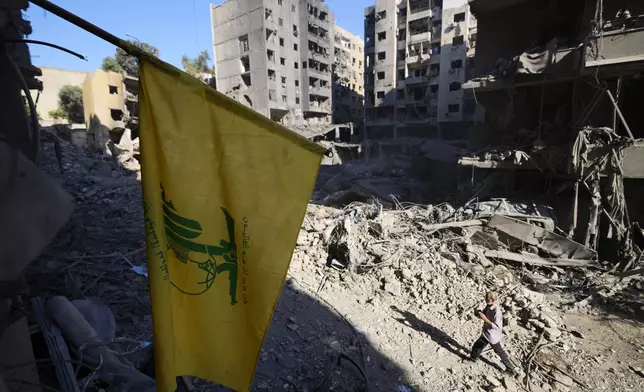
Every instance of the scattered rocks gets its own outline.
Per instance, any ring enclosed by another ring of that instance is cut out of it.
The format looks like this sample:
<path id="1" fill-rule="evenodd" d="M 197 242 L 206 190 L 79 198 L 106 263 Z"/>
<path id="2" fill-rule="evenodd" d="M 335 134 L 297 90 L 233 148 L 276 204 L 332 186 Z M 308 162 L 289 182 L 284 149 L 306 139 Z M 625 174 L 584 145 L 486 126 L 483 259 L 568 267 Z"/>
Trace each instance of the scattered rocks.
<path id="1" fill-rule="evenodd" d="M 548 340 L 553 341 L 560 337 L 562 334 L 562 333 L 559 329 L 555 328 L 545 328 L 545 335 Z"/>
<path id="2" fill-rule="evenodd" d="M 397 281 L 389 281 L 384 284 L 384 290 L 389 293 L 396 296 L 400 296 L 401 294 L 401 283 Z"/>
<path id="3" fill-rule="evenodd" d="M 498 387 L 502 385 L 501 381 L 494 376 L 493 376 L 489 374 L 485 376 L 485 381 L 490 385 L 494 387 Z"/>
<path id="4" fill-rule="evenodd" d="M 516 382 L 513 377 L 508 376 L 504 376 L 503 380 L 503 384 L 505 388 L 508 392 L 515 392 L 519 390 Z"/>

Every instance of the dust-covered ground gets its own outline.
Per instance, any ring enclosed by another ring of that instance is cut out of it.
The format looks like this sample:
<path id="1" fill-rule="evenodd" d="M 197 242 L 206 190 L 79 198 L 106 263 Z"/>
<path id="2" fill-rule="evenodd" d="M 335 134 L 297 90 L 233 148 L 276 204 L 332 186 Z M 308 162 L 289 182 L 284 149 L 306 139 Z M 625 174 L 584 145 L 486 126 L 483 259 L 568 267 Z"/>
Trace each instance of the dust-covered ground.
<path id="1" fill-rule="evenodd" d="M 604 273 L 579 269 L 539 270 L 486 260 L 462 243 L 468 232 L 424 233 L 422 223 L 432 223 L 437 218 L 435 207 L 402 205 L 385 208 L 378 204 L 354 203 L 341 209 L 311 203 L 299 237 L 286 283 L 259 359 L 253 390 L 272 391 L 477 391 L 481 390 L 582 391 L 644 391 L 644 331 L 636 315 L 642 316 L 641 297 L 620 297 L 623 303 L 635 304 L 631 313 L 618 312 L 609 299 L 622 293 L 642 293 L 641 275 L 622 280 L 604 279 Z M 77 207 L 69 223 L 40 258 L 29 267 L 28 278 L 35 295 L 61 294 L 71 298 L 100 297 L 116 316 L 116 337 L 128 339 L 111 347 L 136 365 L 145 359 L 152 331 L 147 281 L 134 267 L 145 265 L 144 233 L 139 172 L 116 167 L 110 159 L 63 144 L 64 174 L 58 172 L 51 146 L 45 146 L 42 166 L 75 197 Z M 476 363 L 465 360 L 472 344 L 480 335 L 481 323 L 474 312 L 483 307 L 483 296 L 488 289 L 498 291 L 505 316 L 504 345 L 520 373 L 518 377 L 507 376 L 498 358 L 490 350 Z M 545 275 L 559 287 L 526 285 L 526 276 Z M 195 379 L 195 390 L 220 390 L 224 389 Z"/>

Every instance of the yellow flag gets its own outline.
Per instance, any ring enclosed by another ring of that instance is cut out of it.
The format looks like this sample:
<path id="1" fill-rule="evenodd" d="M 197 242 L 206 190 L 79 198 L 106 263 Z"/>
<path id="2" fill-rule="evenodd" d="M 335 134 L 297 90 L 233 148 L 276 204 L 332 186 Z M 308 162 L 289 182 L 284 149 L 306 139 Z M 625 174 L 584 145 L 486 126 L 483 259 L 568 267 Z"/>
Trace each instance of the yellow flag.
<path id="1" fill-rule="evenodd" d="M 152 306 L 157 384 L 159 392 L 175 391 L 177 375 L 190 375 L 200 377 L 237 390 L 249 390 L 260 349 L 281 290 L 323 153 L 320 147 L 219 93 L 173 67 L 156 60 L 141 60 L 140 128 L 143 189 L 151 302 Z"/>

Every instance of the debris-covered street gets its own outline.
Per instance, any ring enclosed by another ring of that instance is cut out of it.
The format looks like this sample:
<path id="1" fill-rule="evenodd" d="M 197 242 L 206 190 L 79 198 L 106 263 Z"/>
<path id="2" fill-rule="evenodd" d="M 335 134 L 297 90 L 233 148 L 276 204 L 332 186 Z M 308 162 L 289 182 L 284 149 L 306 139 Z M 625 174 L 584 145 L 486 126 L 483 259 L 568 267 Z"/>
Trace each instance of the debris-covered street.
<path id="1" fill-rule="evenodd" d="M 112 2 L 105 4 L 40 0 L 0 0 L 0 381 L 0 392 L 226 392 L 230 391 L 355 392 L 644 392 L 644 140 L 644 1 L 610 0 L 195 0 L 191 2 Z"/>
<path id="2" fill-rule="evenodd" d="M 352 202 L 343 207 L 325 206 L 316 201 L 309 204 L 284 288 L 258 362 L 253 390 L 366 390 L 365 381 L 372 391 L 449 391 L 490 390 L 573 391 L 580 390 L 638 391 L 644 387 L 644 349 L 642 324 L 642 275 L 620 278 L 606 274 L 607 264 L 555 265 L 564 259 L 561 255 L 548 265 L 520 264 L 508 257 L 489 257 L 501 251 L 546 263 L 531 244 L 517 245 L 498 229 L 490 228 L 491 215 L 444 203 L 431 205 L 401 203 L 386 208 L 374 197 L 368 202 Z M 144 234 L 139 173 L 96 153 L 86 152 L 63 141 L 64 175 L 59 173 L 52 146 L 46 146 L 43 165 L 74 197 L 78 205 L 71 220 L 37 262 L 31 264 L 27 276 L 35 292 L 64 295 L 71 299 L 99 298 L 112 310 L 116 322 L 114 350 L 138 366 L 145 361 L 153 335 L 145 270 Z M 476 364 L 465 360 L 482 324 L 475 315 L 487 290 L 497 290 L 504 313 L 504 345 L 520 374 L 516 379 L 505 374 L 497 357 L 489 349 Z M 194 380 L 194 390 L 218 390 L 215 386 Z M 321 192 L 326 181 L 319 181 L 316 193 Z M 518 253 L 519 246 L 535 253 Z M 133 155 L 126 153 L 121 158 L 129 161 Z"/>

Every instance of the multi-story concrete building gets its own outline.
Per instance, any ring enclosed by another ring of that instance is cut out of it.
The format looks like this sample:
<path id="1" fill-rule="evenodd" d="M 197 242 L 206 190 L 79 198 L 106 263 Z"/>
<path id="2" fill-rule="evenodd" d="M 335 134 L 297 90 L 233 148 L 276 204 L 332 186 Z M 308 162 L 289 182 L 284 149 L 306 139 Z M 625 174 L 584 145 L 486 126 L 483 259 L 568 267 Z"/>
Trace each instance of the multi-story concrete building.
<path id="1" fill-rule="evenodd" d="M 217 89 L 269 118 L 294 128 L 305 125 L 317 125 L 324 127 L 331 123 L 333 44 L 333 15 L 326 4 L 320 0 L 229 0 L 221 4 L 210 6 L 216 68 Z"/>
<path id="2" fill-rule="evenodd" d="M 364 50 L 364 41 L 360 38 L 345 30 L 335 25 L 334 34 L 334 50 L 333 77 L 333 122 L 338 124 L 351 122 L 355 124 L 362 124 L 364 116 L 364 108 L 363 104 L 364 96 L 364 79 L 363 72 Z"/>
<path id="3" fill-rule="evenodd" d="M 365 9 L 365 121 L 367 138 L 390 138 L 411 136 L 420 137 L 447 137 L 452 128 L 465 128 L 475 119 L 476 103 L 461 90 L 474 51 L 476 22 L 470 13 L 467 0 L 376 0 L 376 5 Z M 454 127 L 451 123 L 457 123 L 459 127 Z"/>
<path id="4" fill-rule="evenodd" d="M 480 178 L 485 178 L 487 192 L 477 192 L 477 197 L 512 197 L 521 200 L 536 199 L 549 204 L 558 218 L 557 227 L 564 230 L 571 238 L 599 252 L 599 260 L 621 261 L 620 268 L 630 264 L 636 241 L 633 236 L 632 222 L 644 222 L 644 210 L 640 201 L 644 186 L 644 115 L 641 108 L 644 95 L 644 3 L 640 0 L 571 0 L 555 2 L 546 0 L 518 0 L 506 1 L 470 0 L 470 6 L 479 21 L 478 48 L 475 60 L 474 77 L 462 85 L 465 89 L 474 91 L 478 101 L 486 108 L 485 123 L 470 132 L 467 145 L 472 152 L 458 159 L 459 165 Z"/>

